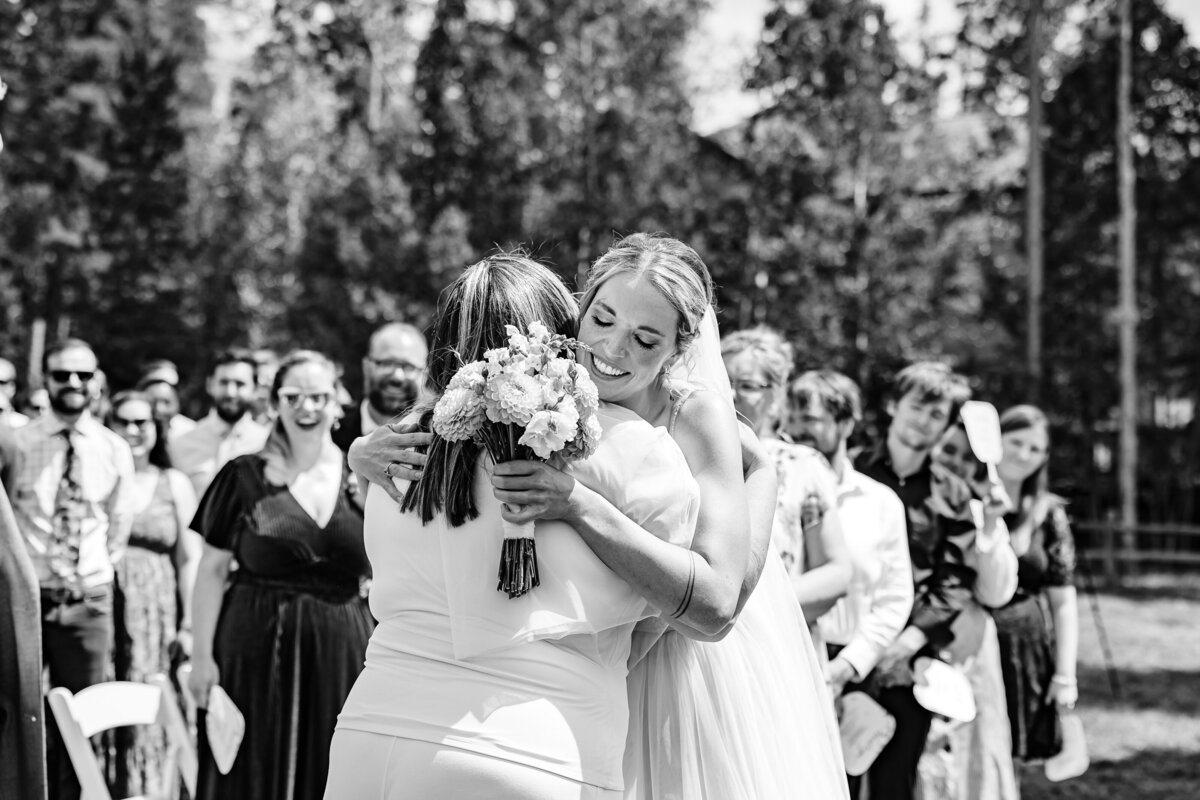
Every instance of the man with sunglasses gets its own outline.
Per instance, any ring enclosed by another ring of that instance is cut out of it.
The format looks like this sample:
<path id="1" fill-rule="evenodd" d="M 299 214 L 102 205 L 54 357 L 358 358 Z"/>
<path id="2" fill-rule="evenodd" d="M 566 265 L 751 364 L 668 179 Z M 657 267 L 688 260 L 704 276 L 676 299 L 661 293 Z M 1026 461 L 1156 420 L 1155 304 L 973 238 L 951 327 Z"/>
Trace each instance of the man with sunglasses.
<path id="1" fill-rule="evenodd" d="M 425 337 L 415 326 L 403 323 L 390 323 L 376 330 L 369 340 L 368 355 L 363 359 L 364 397 L 360 404 L 347 406 L 339 425 L 333 432 L 333 440 L 345 452 L 357 437 L 369 434 L 382 425 L 396 420 L 417 401 L 428 353 Z"/>
<path id="2" fill-rule="evenodd" d="M 129 535 L 132 516 L 130 488 L 134 479 L 134 464 L 128 444 L 93 417 L 88 408 L 98 392 L 96 355 L 85 341 L 70 339 L 49 348 L 42 359 L 51 412 L 14 431 L 19 456 L 10 491 L 15 517 L 38 579 L 41 596 L 43 655 L 51 683 L 75 692 L 104 680 L 113 636 L 113 594 L 114 564 L 122 557 Z M 52 798 L 77 797 L 79 790 L 62 746 L 52 749 L 48 766 Z"/>
<path id="3" fill-rule="evenodd" d="M 238 456 L 261 451 L 270 429 L 253 419 L 252 404 L 257 392 L 257 365 L 252 353 L 246 349 L 234 348 L 216 354 L 204 386 L 212 404 L 208 415 L 197 422 L 192 430 L 169 442 L 168 447 L 173 465 L 187 475 L 192 482 L 198 498 L 202 497 L 216 474 L 225 463 Z"/>

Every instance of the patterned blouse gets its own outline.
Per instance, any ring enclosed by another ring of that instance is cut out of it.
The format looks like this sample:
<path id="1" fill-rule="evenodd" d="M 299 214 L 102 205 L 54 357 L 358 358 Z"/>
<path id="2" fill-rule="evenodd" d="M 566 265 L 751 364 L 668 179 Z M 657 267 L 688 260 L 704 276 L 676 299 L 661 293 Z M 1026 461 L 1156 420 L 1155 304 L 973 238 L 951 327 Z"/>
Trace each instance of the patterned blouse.
<path id="1" fill-rule="evenodd" d="M 837 507 L 837 478 L 827 460 L 817 451 L 809 447 L 769 438 L 762 443 L 775 464 L 778 478 L 778 496 L 772 531 L 772 542 L 779 553 L 789 574 L 793 576 L 803 573 L 809 568 L 805 553 L 805 504 L 811 497 L 809 514 L 823 520 L 825 513 Z"/>

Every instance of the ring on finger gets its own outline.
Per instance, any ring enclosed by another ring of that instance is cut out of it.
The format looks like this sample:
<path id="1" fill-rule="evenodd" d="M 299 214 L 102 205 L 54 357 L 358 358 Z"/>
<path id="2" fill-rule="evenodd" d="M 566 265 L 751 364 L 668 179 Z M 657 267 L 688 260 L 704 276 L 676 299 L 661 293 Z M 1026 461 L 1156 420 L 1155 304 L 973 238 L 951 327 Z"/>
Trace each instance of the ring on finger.
<path id="1" fill-rule="evenodd" d="M 394 468 L 400 466 L 399 462 L 394 461 L 387 464 L 384 470 L 384 476 L 391 480 L 394 476 L 393 472 Z"/>

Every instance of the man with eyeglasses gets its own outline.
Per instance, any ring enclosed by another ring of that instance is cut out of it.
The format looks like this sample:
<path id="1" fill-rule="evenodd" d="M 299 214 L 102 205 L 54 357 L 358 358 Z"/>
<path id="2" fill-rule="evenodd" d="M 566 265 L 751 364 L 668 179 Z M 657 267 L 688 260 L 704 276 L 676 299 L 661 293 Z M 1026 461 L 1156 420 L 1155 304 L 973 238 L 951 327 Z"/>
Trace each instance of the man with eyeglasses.
<path id="1" fill-rule="evenodd" d="M 167 444 L 172 463 L 189 477 L 195 488 L 197 497 L 202 497 L 216 474 L 225 463 L 238 456 L 258 452 L 266 442 L 269 428 L 253 419 L 252 406 L 257 390 L 256 374 L 257 364 L 252 354 L 247 350 L 236 348 L 220 352 L 214 359 L 204 386 L 212 404 L 208 415 L 197 422 L 193 429 Z"/>
<path id="2" fill-rule="evenodd" d="M 364 397 L 360 404 L 346 407 L 340 424 L 333 432 L 333 440 L 344 452 L 358 438 L 391 421 L 395 421 L 417 401 L 428 354 L 425 338 L 419 329 L 407 323 L 390 323 L 376 330 L 370 337 L 367 356 L 363 359 Z"/>
<path id="3" fill-rule="evenodd" d="M 51 684 L 76 692 L 104 680 L 113 636 L 113 593 L 114 565 L 124 553 L 132 522 L 131 488 L 134 477 L 133 458 L 127 443 L 93 417 L 88 408 L 98 390 L 96 355 L 85 341 L 70 339 L 49 348 L 42 359 L 51 412 L 14 431 L 20 458 L 9 491 L 15 517 L 35 571 L 41 595 L 43 654 Z M 63 748 L 52 748 L 48 765 L 52 797 L 78 797 L 79 789 Z"/>
<path id="4" fill-rule="evenodd" d="M 0 357 L 0 426 L 11 428 L 21 427 L 29 422 L 29 418 L 15 410 L 14 403 L 16 389 L 17 371 L 12 362 Z"/>

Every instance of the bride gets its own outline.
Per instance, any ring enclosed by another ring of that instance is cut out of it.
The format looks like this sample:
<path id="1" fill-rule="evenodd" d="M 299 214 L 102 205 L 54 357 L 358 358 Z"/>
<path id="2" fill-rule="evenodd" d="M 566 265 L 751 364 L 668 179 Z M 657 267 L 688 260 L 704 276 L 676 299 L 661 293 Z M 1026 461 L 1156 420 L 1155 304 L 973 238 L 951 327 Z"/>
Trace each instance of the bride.
<path id="1" fill-rule="evenodd" d="M 634 234 L 619 241 L 591 267 L 582 294 L 579 340 L 589 348 L 578 357 L 595 379 L 601 399 L 627 408 L 672 434 L 701 488 L 701 516 L 689 549 L 666 543 L 638 528 L 607 501 L 566 474 L 538 461 L 499 465 L 493 479 L 496 497 L 520 513 L 505 512 L 510 519 L 561 519 L 576 529 L 600 558 L 659 609 L 672 626 L 633 669 L 629 678 L 631 727 L 626 753 L 626 797 L 770 800 L 774 798 L 844 798 L 848 795 L 833 707 L 804 619 L 780 560 L 760 526 L 738 521 L 746 512 L 735 423 L 714 324 L 702 335 L 703 320 L 711 315 L 712 285 L 705 265 L 692 248 L 665 236 Z M 696 387 L 674 377 L 698 364 L 712 388 Z"/>
<path id="2" fill-rule="evenodd" d="M 509 519 L 566 520 L 599 558 L 656 608 L 670 630 L 653 642 L 654 632 L 642 632 L 629 682 L 630 726 L 625 759 L 626 797 L 657 799 L 769 800 L 789 797 L 844 798 L 848 796 L 833 708 L 807 629 L 778 556 L 769 545 L 775 486 L 750 486 L 755 502 L 748 504 L 733 408 L 717 377 L 707 381 L 717 390 L 700 390 L 672 376 L 689 363 L 721 365 L 715 325 L 701 338 L 702 320 L 711 314 L 712 286 L 706 267 L 692 248 L 667 237 L 634 234 L 618 242 L 592 266 L 583 295 L 579 338 L 589 348 L 578 356 L 597 384 L 601 399 L 633 411 L 671 436 L 682 451 L 704 498 L 690 544 L 668 543 L 646 531 L 569 474 L 537 461 L 497 465 L 492 483 Z M 375 481 L 383 465 L 416 476 L 422 459 L 395 449 L 415 442 L 410 435 L 386 432 L 351 450 L 351 464 Z"/>

